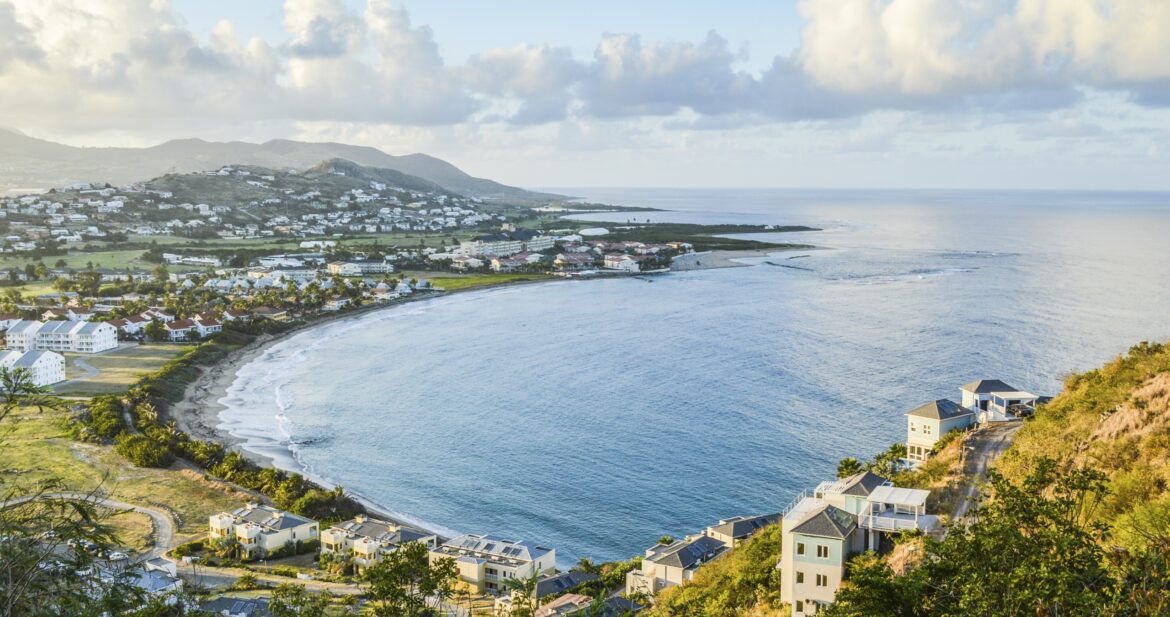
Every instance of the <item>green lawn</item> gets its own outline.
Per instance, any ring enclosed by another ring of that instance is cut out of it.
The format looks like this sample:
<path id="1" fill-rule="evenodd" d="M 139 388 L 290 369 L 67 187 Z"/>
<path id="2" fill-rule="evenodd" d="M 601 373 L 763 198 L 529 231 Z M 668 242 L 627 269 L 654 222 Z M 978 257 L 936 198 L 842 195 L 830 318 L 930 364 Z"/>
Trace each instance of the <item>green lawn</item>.
<path id="1" fill-rule="evenodd" d="M 150 344 L 126 347 L 96 355 L 92 354 L 65 353 L 67 379 L 71 380 L 54 388 L 58 394 L 69 396 L 86 396 L 122 392 L 144 375 L 156 371 L 169 360 L 192 348 L 188 345 L 170 344 Z M 95 376 L 90 377 L 85 369 L 77 364 L 78 360 L 100 372 Z"/>
<path id="2" fill-rule="evenodd" d="M 30 486 L 38 481 L 56 479 L 68 490 L 87 491 L 99 487 L 113 497 L 129 503 L 168 508 L 179 516 L 178 534 L 187 535 L 206 533 L 207 516 L 239 505 L 247 498 L 228 486 L 204 480 L 193 471 L 134 468 L 110 447 L 72 441 L 65 429 L 65 411 L 20 409 L 4 422 L 3 444 L 0 448 L 0 469 L 4 470 L 6 487 Z M 129 517 L 123 525 L 128 530 L 127 545 L 141 544 L 142 521 Z"/>
<path id="3" fill-rule="evenodd" d="M 435 286 L 448 291 L 453 291 L 479 287 L 524 281 L 551 280 L 558 278 L 548 274 L 509 273 L 489 274 L 461 274 L 446 272 L 412 271 L 403 271 L 392 276 L 408 280 L 411 278 L 426 279 L 430 280 Z"/>

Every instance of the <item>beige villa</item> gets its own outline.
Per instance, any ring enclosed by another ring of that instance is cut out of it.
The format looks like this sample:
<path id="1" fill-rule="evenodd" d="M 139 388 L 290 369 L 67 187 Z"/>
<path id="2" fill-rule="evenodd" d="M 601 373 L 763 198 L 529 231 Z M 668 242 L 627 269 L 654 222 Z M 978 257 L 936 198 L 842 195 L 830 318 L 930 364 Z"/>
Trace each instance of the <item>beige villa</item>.
<path id="1" fill-rule="evenodd" d="M 360 573 L 403 544 L 410 542 L 420 542 L 433 549 L 437 540 L 436 535 L 405 528 L 393 523 L 360 515 L 352 519 L 334 526 L 321 533 L 321 554 L 338 554 L 352 559 L 356 570 Z"/>
<path id="2" fill-rule="evenodd" d="M 531 542 L 506 539 L 492 535 L 465 534 L 432 549 L 429 556 L 432 562 L 441 558 L 454 558 L 458 571 L 460 581 L 475 591 L 497 594 L 505 590 L 507 579 L 527 579 L 536 574 L 547 574 L 555 571 L 556 556 L 555 549 L 539 546 Z"/>
<path id="3" fill-rule="evenodd" d="M 236 510 L 211 516 L 209 520 L 209 538 L 213 540 L 230 538 L 238 542 L 246 559 L 263 558 L 280 549 L 294 546 L 298 543 L 315 541 L 319 540 L 319 524 L 315 521 L 260 504 L 249 503 Z"/>

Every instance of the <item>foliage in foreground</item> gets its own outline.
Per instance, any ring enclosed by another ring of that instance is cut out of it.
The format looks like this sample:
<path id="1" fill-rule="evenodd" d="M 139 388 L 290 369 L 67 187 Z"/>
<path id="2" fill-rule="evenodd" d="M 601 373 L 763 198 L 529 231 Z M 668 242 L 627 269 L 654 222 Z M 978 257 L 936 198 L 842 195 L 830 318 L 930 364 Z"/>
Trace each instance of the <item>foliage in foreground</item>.
<path id="1" fill-rule="evenodd" d="M 653 614 L 659 617 L 680 617 L 698 615 L 713 617 L 733 617 L 752 607 L 771 607 L 779 604 L 779 571 L 774 567 L 780 558 L 782 536 L 780 524 L 776 524 L 760 530 L 746 542 L 702 567 L 691 582 L 685 585 L 666 589 L 658 594 Z"/>

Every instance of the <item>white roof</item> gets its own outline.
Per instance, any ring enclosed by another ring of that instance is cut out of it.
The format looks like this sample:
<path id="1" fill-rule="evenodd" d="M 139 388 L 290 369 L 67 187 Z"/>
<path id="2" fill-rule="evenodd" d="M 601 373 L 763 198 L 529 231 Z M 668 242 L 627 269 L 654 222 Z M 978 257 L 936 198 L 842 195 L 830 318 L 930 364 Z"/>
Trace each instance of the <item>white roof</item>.
<path id="1" fill-rule="evenodd" d="M 991 395 L 995 397 L 1006 399 L 1034 399 L 1039 398 L 1035 395 L 1024 391 L 1008 391 L 1006 392 L 992 392 Z"/>
<path id="2" fill-rule="evenodd" d="M 873 489 L 870 494 L 868 500 L 872 502 L 912 507 L 917 506 L 924 506 L 931 491 L 918 489 L 903 488 L 892 486 L 880 486 Z"/>

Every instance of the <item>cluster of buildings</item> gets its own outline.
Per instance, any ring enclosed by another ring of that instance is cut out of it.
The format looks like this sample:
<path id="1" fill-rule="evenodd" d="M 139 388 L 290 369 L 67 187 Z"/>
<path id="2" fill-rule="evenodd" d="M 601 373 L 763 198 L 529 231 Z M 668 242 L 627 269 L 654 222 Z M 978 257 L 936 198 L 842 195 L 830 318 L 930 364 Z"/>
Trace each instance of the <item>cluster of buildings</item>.
<path id="1" fill-rule="evenodd" d="M 416 191 L 372 181 L 365 186 L 344 190 L 329 182 L 315 183 L 293 170 L 283 172 L 231 166 L 197 175 L 222 177 L 220 194 L 239 193 L 222 204 L 194 203 L 177 200 L 167 181 L 154 181 L 118 187 L 77 184 L 42 195 L 29 195 L 0 199 L 0 219 L 7 219 L 9 234 L 0 241 L 0 251 L 31 251 L 42 241 L 79 242 L 102 239 L 116 233 L 150 236 L 201 233 L 227 238 L 324 235 L 347 232 L 380 233 L 395 231 L 435 232 L 472 228 L 506 218 L 481 211 L 479 199 L 460 197 L 436 191 Z M 167 255 L 167 263 L 217 267 L 214 258 Z"/>
<path id="2" fill-rule="evenodd" d="M 922 405 L 906 413 L 907 421 L 907 459 L 912 464 L 918 464 L 929 459 L 937 443 L 949 432 L 968 428 L 977 424 L 1012 421 L 1032 414 L 1041 398 L 1031 393 L 1019 390 L 999 380 L 979 380 L 960 387 L 961 401 L 957 403 L 949 399 L 939 399 Z"/>
<path id="3" fill-rule="evenodd" d="M 115 348 L 118 344 L 117 329 L 108 323 L 84 321 L 52 321 L 18 320 L 9 324 L 5 334 L 6 345 L 8 349 L 26 352 L 42 350 L 58 352 L 95 353 Z"/>
<path id="4" fill-rule="evenodd" d="M 294 549 L 298 544 L 319 541 L 319 522 L 261 504 L 249 503 L 241 508 L 211 516 L 209 522 L 211 540 L 232 540 L 238 544 L 242 556 L 246 559 L 264 558 L 280 551 Z"/>

